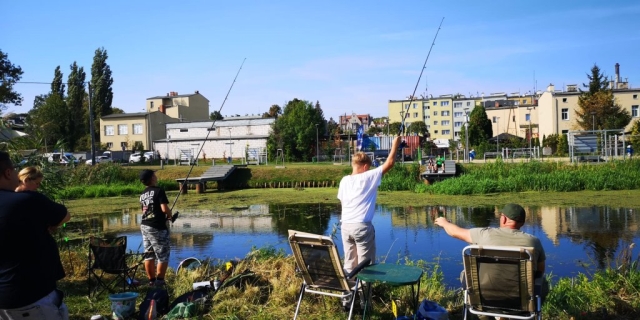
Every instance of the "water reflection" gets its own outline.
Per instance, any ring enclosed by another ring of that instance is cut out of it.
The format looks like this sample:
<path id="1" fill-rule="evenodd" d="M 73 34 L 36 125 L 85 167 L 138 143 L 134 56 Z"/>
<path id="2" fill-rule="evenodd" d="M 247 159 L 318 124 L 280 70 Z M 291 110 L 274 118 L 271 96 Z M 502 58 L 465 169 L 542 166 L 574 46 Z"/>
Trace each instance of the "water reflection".
<path id="1" fill-rule="evenodd" d="M 338 227 L 340 206 L 335 205 L 253 205 L 224 211 L 180 209 L 181 215 L 172 228 L 172 268 L 182 259 L 190 256 L 226 259 L 245 256 L 252 247 L 273 246 L 290 252 L 287 242 L 287 230 L 292 229 L 319 234 L 332 235 L 337 243 L 341 243 Z M 638 213 L 633 209 L 602 207 L 528 207 L 527 220 L 523 230 L 540 238 L 547 254 L 547 270 L 558 276 L 572 276 L 580 272 L 590 271 L 609 265 L 624 243 L 638 241 Z M 445 273 L 446 282 L 453 285 L 458 283 L 456 278 L 461 268 L 461 251 L 465 244 L 448 236 L 442 229 L 433 225 L 434 218 L 442 214 L 456 224 L 465 228 L 493 226 L 497 228 L 499 213 L 497 207 L 461 207 L 439 206 L 392 208 L 378 206 L 375 220 L 378 255 L 389 264 L 408 259 L 438 260 Z M 125 211 L 101 216 L 76 223 L 95 232 L 128 235 L 130 247 L 135 250 L 141 241 L 139 230 L 141 213 Z"/>

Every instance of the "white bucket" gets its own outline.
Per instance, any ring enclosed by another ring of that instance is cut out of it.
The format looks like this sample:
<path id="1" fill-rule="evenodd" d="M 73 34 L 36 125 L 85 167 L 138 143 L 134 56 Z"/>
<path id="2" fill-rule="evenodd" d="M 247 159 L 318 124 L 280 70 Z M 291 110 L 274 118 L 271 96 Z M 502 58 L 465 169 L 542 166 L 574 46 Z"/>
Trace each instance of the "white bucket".
<path id="1" fill-rule="evenodd" d="M 135 292 L 123 292 L 125 293 L 110 294 L 109 298 L 111 302 L 111 310 L 116 314 L 121 316 L 125 318 L 133 314 L 136 308 L 136 300 L 139 294 Z"/>

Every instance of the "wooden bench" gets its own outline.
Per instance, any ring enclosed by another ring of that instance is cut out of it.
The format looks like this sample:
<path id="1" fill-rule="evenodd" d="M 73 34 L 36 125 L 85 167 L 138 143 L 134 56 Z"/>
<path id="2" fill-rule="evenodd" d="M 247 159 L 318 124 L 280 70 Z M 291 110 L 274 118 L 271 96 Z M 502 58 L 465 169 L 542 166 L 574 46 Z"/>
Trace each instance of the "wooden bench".
<path id="1" fill-rule="evenodd" d="M 503 157 L 503 154 L 500 152 L 485 152 L 484 154 L 484 158 L 485 160 L 490 157 L 496 158 L 497 159 L 499 157 Z"/>
<path id="2" fill-rule="evenodd" d="M 454 160 L 445 160 L 444 165 L 444 171 L 432 172 L 428 170 L 424 171 L 421 175 L 423 179 L 431 181 L 432 180 L 441 180 L 445 178 L 452 177 L 456 175 L 456 165 Z"/>
<path id="3" fill-rule="evenodd" d="M 203 193 L 206 188 L 206 182 L 211 181 L 220 181 L 224 180 L 235 170 L 236 166 L 232 165 L 220 165 L 216 166 L 212 166 L 200 176 L 198 177 L 179 178 L 175 180 L 180 184 L 180 191 L 184 194 L 186 194 L 188 189 L 186 186 L 196 184 L 196 193 Z"/>

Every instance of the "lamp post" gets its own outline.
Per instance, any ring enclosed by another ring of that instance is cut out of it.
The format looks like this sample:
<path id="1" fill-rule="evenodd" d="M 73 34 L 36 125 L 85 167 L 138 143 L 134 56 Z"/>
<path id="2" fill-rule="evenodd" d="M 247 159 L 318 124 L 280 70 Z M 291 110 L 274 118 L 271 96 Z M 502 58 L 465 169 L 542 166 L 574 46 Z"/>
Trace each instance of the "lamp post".
<path id="1" fill-rule="evenodd" d="M 387 153 L 391 147 L 391 141 L 389 139 L 389 118 L 385 119 L 384 118 L 384 123 L 388 124 L 387 125 Z"/>
<path id="2" fill-rule="evenodd" d="M 496 131 L 496 138 L 497 152 L 499 152 L 499 134 L 500 136 L 499 129 L 499 118 L 501 117 L 496 117 L 496 124 L 497 122 Z"/>
<path id="3" fill-rule="evenodd" d="M 469 149 L 469 116 L 469 108 L 464 108 L 465 116 L 466 120 L 465 125 L 465 137 L 466 141 L 465 145 L 465 149 L 464 160 L 465 158 L 468 163 L 469 161 L 468 155 Z"/>
<path id="4" fill-rule="evenodd" d="M 229 132 L 229 144 L 228 142 L 230 150 L 229 157 L 229 163 L 231 163 L 232 159 L 232 144 L 233 144 L 231 140 L 231 132 L 232 128 L 230 127 L 228 128 Z"/>
<path id="5" fill-rule="evenodd" d="M 591 112 L 592 118 L 592 131 L 595 131 L 595 116 L 596 112 L 594 111 Z"/>
<path id="6" fill-rule="evenodd" d="M 315 124 L 316 128 L 316 161 L 319 162 L 319 147 L 318 130 L 318 124 Z"/>
<path id="7" fill-rule="evenodd" d="M 531 107 L 527 107 L 529 120 L 529 152 L 531 152 L 532 144 L 532 140 L 531 142 L 532 137 L 531 120 L 532 116 L 531 111 L 532 108 Z"/>

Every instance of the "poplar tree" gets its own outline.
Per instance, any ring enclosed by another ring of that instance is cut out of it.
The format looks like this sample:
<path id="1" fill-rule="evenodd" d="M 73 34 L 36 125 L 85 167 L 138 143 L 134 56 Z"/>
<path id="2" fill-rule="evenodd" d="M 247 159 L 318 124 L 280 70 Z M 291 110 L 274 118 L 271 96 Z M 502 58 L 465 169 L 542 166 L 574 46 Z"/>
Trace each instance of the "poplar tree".
<path id="1" fill-rule="evenodd" d="M 112 114 L 112 103 L 113 97 L 112 86 L 113 82 L 112 73 L 110 67 L 107 63 L 108 55 L 106 49 L 102 48 L 96 49 L 91 70 L 91 82 L 92 97 L 91 102 L 94 115 L 94 127 L 96 128 L 96 132 L 99 132 L 99 122 L 102 116 L 104 116 Z M 95 135 L 98 140 L 100 135 Z"/>
<path id="2" fill-rule="evenodd" d="M 64 98 L 65 84 L 64 86 L 63 79 L 63 75 L 61 71 L 60 66 L 57 66 L 54 72 L 54 78 L 51 84 L 51 94 L 57 94 L 62 98 Z"/>
<path id="3" fill-rule="evenodd" d="M 85 91 L 85 82 L 86 74 L 84 71 L 83 67 L 79 67 L 75 61 L 70 67 L 71 71 L 68 77 L 68 96 L 66 100 L 69 111 L 68 113 L 69 135 L 68 147 L 73 151 L 81 138 L 88 132 L 89 124 L 88 116 L 85 116 L 83 104 L 86 92 Z"/>

